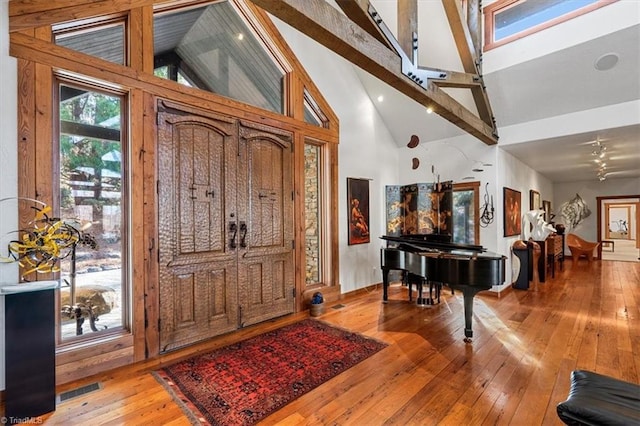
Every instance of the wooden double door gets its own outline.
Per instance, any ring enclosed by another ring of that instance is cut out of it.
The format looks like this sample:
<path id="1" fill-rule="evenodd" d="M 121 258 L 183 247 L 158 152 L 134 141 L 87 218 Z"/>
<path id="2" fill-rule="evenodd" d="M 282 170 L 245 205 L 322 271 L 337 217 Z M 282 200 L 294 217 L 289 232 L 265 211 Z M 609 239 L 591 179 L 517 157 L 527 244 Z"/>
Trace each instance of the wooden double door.
<path id="1" fill-rule="evenodd" d="M 230 117 L 197 111 L 185 111 L 160 101 L 158 116 L 159 284 L 160 352 L 184 346 L 249 325 L 293 312 L 294 305 L 292 136 L 288 132 Z"/>

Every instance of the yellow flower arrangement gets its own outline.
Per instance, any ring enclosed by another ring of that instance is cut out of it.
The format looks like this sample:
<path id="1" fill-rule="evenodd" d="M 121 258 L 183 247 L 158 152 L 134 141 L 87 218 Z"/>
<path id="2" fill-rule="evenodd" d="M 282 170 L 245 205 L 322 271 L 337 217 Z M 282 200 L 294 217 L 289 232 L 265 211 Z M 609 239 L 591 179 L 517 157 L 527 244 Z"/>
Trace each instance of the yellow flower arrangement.
<path id="1" fill-rule="evenodd" d="M 82 227 L 76 227 L 72 222 L 49 216 L 52 211 L 51 207 L 40 201 L 30 198 L 0 198 L 0 202 L 12 199 L 32 202 L 37 205 L 32 207 L 36 212 L 33 219 L 26 228 L 15 232 L 22 235 L 18 239 L 10 241 L 7 250 L 9 254 L 5 257 L 0 257 L 1 262 L 17 262 L 22 267 L 26 269 L 23 275 L 34 273 L 42 273 L 59 272 L 59 261 L 72 254 L 78 244 L 88 245 L 92 248 L 96 249 L 96 240 L 89 234 L 84 232 L 90 225 Z"/>

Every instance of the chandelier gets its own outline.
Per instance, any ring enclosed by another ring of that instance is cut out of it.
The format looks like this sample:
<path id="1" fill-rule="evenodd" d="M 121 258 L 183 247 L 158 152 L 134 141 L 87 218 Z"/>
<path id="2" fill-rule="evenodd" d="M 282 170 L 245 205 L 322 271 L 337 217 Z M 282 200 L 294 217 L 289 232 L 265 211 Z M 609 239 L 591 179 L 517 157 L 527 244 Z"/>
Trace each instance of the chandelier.
<path id="1" fill-rule="evenodd" d="M 596 175 L 600 182 L 606 179 L 607 171 L 607 147 L 602 144 L 598 137 L 593 145 L 592 143 L 593 150 L 590 154 L 594 157 L 594 161 L 597 165 L 597 173 Z"/>

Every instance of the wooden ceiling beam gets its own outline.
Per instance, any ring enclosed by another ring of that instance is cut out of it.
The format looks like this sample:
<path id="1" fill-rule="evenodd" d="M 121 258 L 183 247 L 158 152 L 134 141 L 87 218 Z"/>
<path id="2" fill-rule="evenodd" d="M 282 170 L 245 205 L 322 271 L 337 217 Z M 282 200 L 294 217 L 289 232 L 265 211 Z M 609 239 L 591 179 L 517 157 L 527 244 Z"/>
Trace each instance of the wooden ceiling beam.
<path id="1" fill-rule="evenodd" d="M 481 62 L 474 43 L 474 38 L 469 30 L 467 23 L 467 19 L 463 15 L 461 6 L 459 0 L 441 0 L 451 28 L 455 43 L 465 72 L 479 75 L 482 81 L 481 68 Z M 483 81 L 480 85 L 472 89 L 472 94 L 480 118 L 497 132 L 495 121 Z M 477 9 L 480 4 L 472 2 Z M 474 29 L 479 32 L 479 26 Z M 469 3 L 468 7 L 474 7 Z M 473 16 L 473 12 L 467 15 Z M 479 36 L 476 34 L 476 40 Z"/>
<path id="2" fill-rule="evenodd" d="M 417 44 L 418 22 L 418 11 L 417 0 L 398 0 L 397 7 L 397 36 L 400 46 L 413 64 L 417 64 Z"/>
<path id="3" fill-rule="evenodd" d="M 447 70 L 443 70 L 430 68 L 428 69 L 432 71 L 439 71 L 444 74 L 446 74 L 446 77 L 442 79 L 434 79 L 433 82 L 437 87 L 464 88 L 472 89 L 480 86 L 480 77 L 476 74 L 472 74 Z"/>
<path id="4" fill-rule="evenodd" d="M 497 135 L 494 128 L 478 117 L 453 98 L 437 87 L 432 81 L 428 81 L 423 87 L 402 73 L 400 56 L 379 41 L 323 0 L 251 0 L 255 4 L 346 59 L 422 105 L 432 108 L 436 113 L 458 127 L 489 145 L 497 144 Z"/>
<path id="5" fill-rule="evenodd" d="M 386 45 L 390 48 L 392 48 L 392 46 L 367 11 L 368 10 L 369 0 L 335 0 L 338 5 L 347 16 L 352 21 L 380 42 Z"/>

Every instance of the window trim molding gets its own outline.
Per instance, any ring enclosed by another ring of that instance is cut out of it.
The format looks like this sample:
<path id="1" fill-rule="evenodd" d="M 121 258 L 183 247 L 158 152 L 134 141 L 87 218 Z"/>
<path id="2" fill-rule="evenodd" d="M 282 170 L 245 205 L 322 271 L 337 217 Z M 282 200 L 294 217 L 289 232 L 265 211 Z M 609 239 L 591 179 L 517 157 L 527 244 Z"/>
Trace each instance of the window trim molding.
<path id="1" fill-rule="evenodd" d="M 520 39 L 585 14 L 618 1 L 619 0 L 599 0 L 595 3 L 537 25 L 507 37 L 498 41 L 494 41 L 494 26 L 496 14 L 526 1 L 527 0 L 499 0 L 483 8 L 484 22 L 484 40 L 483 51 L 488 51 Z"/>

